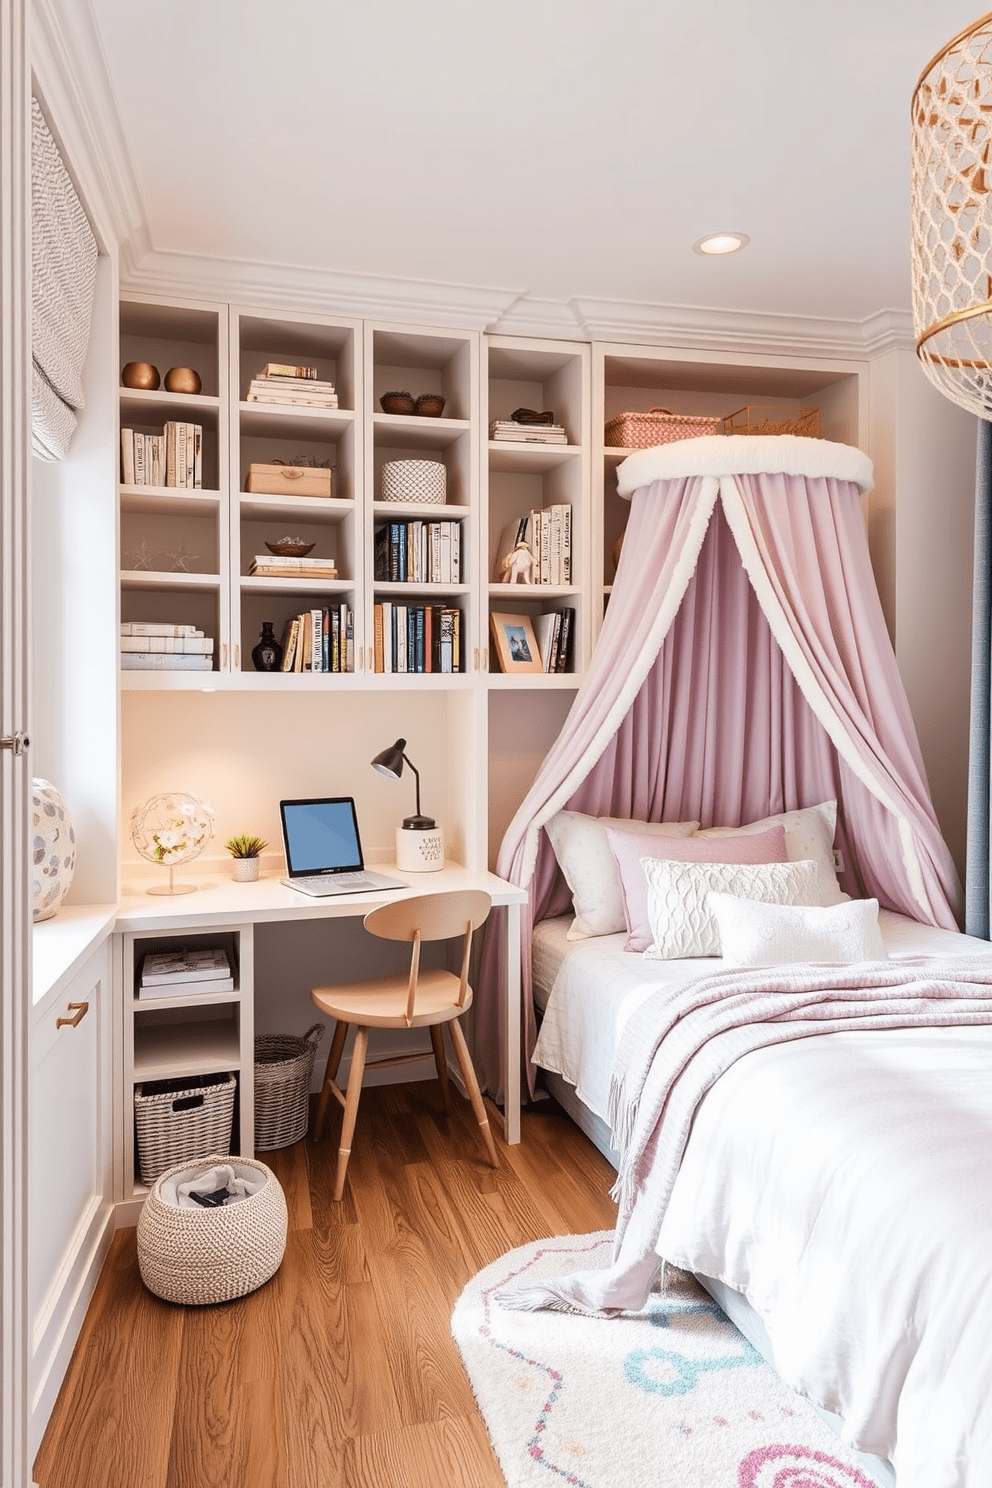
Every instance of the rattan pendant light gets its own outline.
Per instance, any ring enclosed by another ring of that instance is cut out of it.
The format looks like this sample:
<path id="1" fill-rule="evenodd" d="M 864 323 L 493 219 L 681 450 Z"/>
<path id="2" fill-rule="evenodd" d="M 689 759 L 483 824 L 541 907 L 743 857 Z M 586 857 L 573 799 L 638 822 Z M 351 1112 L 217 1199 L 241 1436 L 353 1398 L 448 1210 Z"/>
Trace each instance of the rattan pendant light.
<path id="1" fill-rule="evenodd" d="M 992 15 L 988 13 L 946 44 L 921 74 L 912 102 L 912 291 L 917 353 L 928 378 L 952 401 L 984 418 L 992 418 Z"/>

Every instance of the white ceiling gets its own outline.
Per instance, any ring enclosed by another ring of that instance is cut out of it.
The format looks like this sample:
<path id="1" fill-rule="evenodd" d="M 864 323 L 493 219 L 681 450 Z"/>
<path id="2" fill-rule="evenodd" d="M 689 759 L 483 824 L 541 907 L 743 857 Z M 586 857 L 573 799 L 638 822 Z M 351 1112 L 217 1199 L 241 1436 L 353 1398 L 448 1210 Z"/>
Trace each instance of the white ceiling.
<path id="1" fill-rule="evenodd" d="M 862 321 L 880 311 L 909 308 L 908 204 L 909 104 L 916 78 L 935 50 L 976 17 L 974 0 L 611 0 L 403 0 L 177 0 L 153 6 L 128 0 L 91 0 L 154 254 L 302 271 L 331 281 L 370 277 L 421 282 L 494 290 L 494 303 L 608 301 Z M 731 259 L 703 259 L 689 247 L 701 234 L 721 229 L 744 230 L 752 245 Z"/>

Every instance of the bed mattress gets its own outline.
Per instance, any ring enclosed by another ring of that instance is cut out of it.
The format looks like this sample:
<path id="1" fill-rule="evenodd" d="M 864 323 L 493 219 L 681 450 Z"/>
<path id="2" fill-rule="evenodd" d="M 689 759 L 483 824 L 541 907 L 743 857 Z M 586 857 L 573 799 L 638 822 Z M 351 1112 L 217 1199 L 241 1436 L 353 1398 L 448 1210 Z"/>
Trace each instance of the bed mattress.
<path id="1" fill-rule="evenodd" d="M 819 1405 L 842 1416 L 848 1443 L 893 1462 L 901 1488 L 958 1488 L 986 1483 L 992 1455 L 992 1413 L 986 1401 L 992 1358 L 992 1027 L 830 1033 L 747 1053 L 721 1077 L 701 1102 L 659 1239 L 658 1252 L 676 1265 L 713 1277 L 745 1297 L 768 1333 L 772 1361 L 783 1378 Z M 716 961 L 653 963 L 622 951 L 623 935 L 569 944 L 556 929 L 542 937 L 542 978 L 557 950 L 559 968 L 548 997 L 534 1062 L 559 1073 L 594 1112 L 606 1117 L 613 1056 L 629 1016 L 660 984 L 713 972 Z M 890 957 L 992 953 L 987 944 L 883 912 L 879 919 Z"/>

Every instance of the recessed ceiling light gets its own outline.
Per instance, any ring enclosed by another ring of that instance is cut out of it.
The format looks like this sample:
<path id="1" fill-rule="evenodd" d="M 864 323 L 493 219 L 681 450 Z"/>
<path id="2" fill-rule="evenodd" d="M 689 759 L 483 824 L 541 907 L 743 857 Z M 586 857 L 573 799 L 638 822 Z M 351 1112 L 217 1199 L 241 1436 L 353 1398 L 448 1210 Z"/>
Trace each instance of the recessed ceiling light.
<path id="1" fill-rule="evenodd" d="M 696 253 L 713 256 L 730 254 L 738 251 L 747 246 L 750 241 L 748 235 L 738 232 L 723 232 L 715 234 L 710 234 L 695 241 L 692 246 Z"/>

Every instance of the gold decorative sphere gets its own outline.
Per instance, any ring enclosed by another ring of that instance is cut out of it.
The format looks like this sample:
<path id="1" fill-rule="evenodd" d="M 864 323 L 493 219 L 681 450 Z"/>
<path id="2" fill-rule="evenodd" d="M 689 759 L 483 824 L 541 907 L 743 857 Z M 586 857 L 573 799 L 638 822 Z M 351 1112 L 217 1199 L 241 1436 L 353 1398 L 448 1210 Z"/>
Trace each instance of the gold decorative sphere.
<path id="1" fill-rule="evenodd" d="M 202 387 L 202 380 L 195 370 L 187 367 L 174 367 L 167 372 L 164 381 L 165 389 L 171 392 L 186 394 L 198 394 Z"/>
<path id="2" fill-rule="evenodd" d="M 122 371 L 121 380 L 123 385 L 129 389 L 152 390 L 158 390 L 160 383 L 160 375 L 156 367 L 149 363 L 140 361 L 126 363 Z"/>

